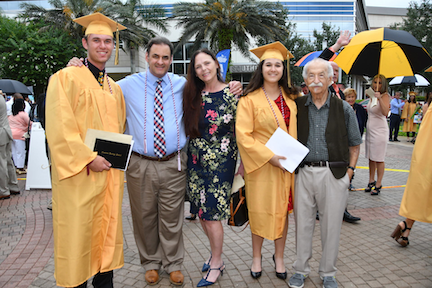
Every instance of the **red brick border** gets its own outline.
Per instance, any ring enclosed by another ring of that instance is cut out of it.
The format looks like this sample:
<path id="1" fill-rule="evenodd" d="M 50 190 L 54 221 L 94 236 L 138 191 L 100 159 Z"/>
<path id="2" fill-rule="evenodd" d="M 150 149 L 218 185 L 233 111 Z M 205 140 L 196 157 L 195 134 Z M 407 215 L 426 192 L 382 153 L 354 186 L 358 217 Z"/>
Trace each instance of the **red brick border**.
<path id="1" fill-rule="evenodd" d="M 19 242 L 5 260 L 0 265 L 0 287 L 24 287 L 28 288 L 45 266 L 53 253 L 53 240 L 52 219 L 51 212 L 44 207 L 32 208 L 33 207 L 25 208 L 26 218 L 26 227 L 23 235 Z"/>

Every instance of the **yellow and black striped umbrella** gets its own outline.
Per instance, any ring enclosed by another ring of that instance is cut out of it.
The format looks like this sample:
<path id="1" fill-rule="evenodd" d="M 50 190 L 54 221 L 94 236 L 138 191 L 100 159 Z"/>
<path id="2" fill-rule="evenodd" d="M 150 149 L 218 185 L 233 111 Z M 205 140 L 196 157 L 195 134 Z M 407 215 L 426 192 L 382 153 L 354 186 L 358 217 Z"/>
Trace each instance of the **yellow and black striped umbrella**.
<path id="1" fill-rule="evenodd" d="M 345 73 L 355 75 L 363 75 L 372 77 L 378 74 L 382 74 L 387 78 L 392 78 L 398 76 L 412 76 L 417 73 L 432 65 L 432 58 L 415 37 L 403 30 L 394 30 L 386 28 L 381 28 L 373 30 L 365 31 L 359 33 L 352 38 L 350 42 L 339 54 L 334 60 Z"/>

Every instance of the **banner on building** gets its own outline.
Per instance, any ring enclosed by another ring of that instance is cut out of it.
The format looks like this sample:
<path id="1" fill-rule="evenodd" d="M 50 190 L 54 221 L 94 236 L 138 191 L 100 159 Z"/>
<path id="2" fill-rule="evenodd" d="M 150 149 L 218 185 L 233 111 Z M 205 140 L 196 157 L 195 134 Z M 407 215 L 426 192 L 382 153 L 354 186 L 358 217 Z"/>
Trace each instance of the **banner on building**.
<path id="1" fill-rule="evenodd" d="M 226 49 L 217 53 L 216 57 L 220 64 L 220 67 L 223 80 L 225 80 L 226 74 L 228 69 L 228 65 L 230 53 L 230 49 Z"/>

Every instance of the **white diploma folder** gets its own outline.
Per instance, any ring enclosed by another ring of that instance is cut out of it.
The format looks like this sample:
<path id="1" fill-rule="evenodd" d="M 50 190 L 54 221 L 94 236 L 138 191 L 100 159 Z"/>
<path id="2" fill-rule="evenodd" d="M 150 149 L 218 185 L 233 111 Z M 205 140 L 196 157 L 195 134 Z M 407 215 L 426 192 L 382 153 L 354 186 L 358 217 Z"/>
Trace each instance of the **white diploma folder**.
<path id="1" fill-rule="evenodd" d="M 371 101 L 371 107 L 373 107 L 377 105 L 378 100 L 375 96 L 374 92 L 370 86 L 367 90 L 365 90 L 366 95 L 370 97 Z"/>
<path id="2" fill-rule="evenodd" d="M 291 173 L 295 172 L 294 171 L 306 156 L 309 152 L 309 149 L 282 129 L 278 127 L 271 137 L 267 142 L 265 146 L 269 148 L 271 151 L 277 155 L 286 157 L 286 159 L 281 159 L 280 162 L 285 169 Z"/>

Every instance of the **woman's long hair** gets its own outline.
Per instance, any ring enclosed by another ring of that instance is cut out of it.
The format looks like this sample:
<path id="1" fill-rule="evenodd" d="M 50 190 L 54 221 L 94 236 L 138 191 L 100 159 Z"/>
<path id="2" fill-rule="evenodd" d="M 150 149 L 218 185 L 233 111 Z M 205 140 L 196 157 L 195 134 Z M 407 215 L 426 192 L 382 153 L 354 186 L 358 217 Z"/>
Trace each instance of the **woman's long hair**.
<path id="1" fill-rule="evenodd" d="M 429 106 L 432 101 L 432 91 L 429 91 L 426 96 L 425 103 L 427 103 Z"/>
<path id="2" fill-rule="evenodd" d="M 23 99 L 14 99 L 14 101 L 12 105 L 12 115 L 14 116 L 18 114 L 20 112 L 25 110 L 25 104 Z"/>
<path id="3" fill-rule="evenodd" d="M 380 91 L 377 91 L 383 94 L 388 92 L 388 83 L 384 75 L 380 74 L 378 74 L 373 77 L 371 86 L 373 87 L 373 81 L 378 78 L 380 78 L 382 83 L 382 85 Z"/>
<path id="4" fill-rule="evenodd" d="M 262 87 L 264 82 L 264 78 L 262 74 L 262 68 L 265 60 L 264 60 L 259 63 L 259 64 L 257 68 L 253 74 L 249 82 L 249 83 L 244 92 L 243 95 L 247 95 L 247 94 L 256 90 Z M 283 65 L 283 74 L 281 78 L 278 82 L 279 86 L 281 86 L 290 99 L 294 100 L 298 97 L 299 93 L 297 89 L 296 89 L 292 85 L 291 89 L 288 85 L 288 77 L 287 72 L 286 61 L 282 61 Z"/>
<path id="5" fill-rule="evenodd" d="M 190 64 L 188 70 L 187 77 L 187 81 L 184 88 L 183 93 L 183 109 L 184 113 L 183 117 L 185 126 L 186 135 L 189 135 L 191 139 L 195 138 L 200 136 L 199 128 L 199 124 L 202 108 L 202 98 L 201 94 L 206 84 L 197 76 L 195 69 L 195 62 L 196 56 L 200 53 L 204 53 L 210 56 L 215 62 L 217 69 L 216 73 L 218 81 L 224 82 L 220 70 L 220 66 L 215 54 L 208 49 L 204 48 L 195 52 L 191 58 Z"/>
<path id="6" fill-rule="evenodd" d="M 413 97 L 413 101 L 411 101 L 411 96 L 409 93 L 408 102 L 409 103 L 416 103 L 416 94 L 413 94 L 414 98 Z"/>

